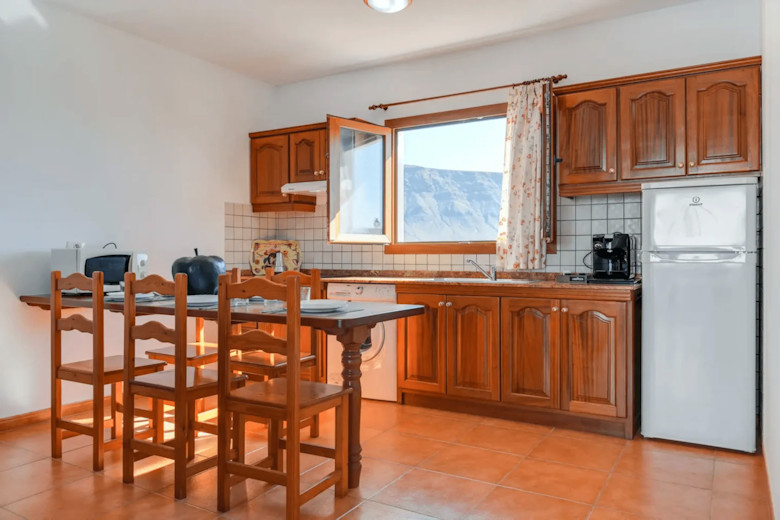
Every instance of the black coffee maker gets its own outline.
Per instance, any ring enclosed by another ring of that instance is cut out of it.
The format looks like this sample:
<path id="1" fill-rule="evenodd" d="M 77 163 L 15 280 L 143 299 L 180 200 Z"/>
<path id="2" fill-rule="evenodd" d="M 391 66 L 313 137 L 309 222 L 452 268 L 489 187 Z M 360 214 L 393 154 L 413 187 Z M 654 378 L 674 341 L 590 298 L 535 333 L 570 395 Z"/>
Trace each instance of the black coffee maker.
<path id="1" fill-rule="evenodd" d="M 615 232 L 611 236 L 602 234 L 593 235 L 592 244 L 593 272 L 593 278 L 598 279 L 628 279 L 632 277 L 631 264 L 631 237 L 627 234 Z"/>

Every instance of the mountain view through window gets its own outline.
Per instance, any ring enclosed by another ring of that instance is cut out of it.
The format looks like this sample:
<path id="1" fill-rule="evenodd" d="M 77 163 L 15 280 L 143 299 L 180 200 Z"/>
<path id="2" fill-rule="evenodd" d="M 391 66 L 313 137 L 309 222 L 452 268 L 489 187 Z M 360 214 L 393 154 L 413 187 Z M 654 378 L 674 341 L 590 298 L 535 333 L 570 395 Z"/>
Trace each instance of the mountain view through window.
<path id="1" fill-rule="evenodd" d="M 399 130 L 397 134 L 397 176 L 398 242 L 408 243 L 421 242 L 467 242 L 494 241 L 497 235 L 501 190 L 505 136 L 506 117 L 495 117 Z"/>

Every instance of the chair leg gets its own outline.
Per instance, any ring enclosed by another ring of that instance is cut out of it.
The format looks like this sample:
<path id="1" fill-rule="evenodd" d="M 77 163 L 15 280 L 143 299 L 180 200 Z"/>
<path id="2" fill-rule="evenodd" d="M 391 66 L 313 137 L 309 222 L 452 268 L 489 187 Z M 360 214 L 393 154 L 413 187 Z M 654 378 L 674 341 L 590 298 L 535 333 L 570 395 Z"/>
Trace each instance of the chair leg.
<path id="1" fill-rule="evenodd" d="M 124 411 L 123 400 L 123 384 L 120 382 L 115 385 L 112 389 L 112 395 L 115 395 L 115 403 L 116 411 L 114 419 L 114 428 L 112 431 L 114 435 L 114 438 L 122 438 L 123 434 Z"/>
<path id="2" fill-rule="evenodd" d="M 233 431 L 234 433 L 234 447 L 237 451 L 237 455 L 236 459 L 238 462 L 245 463 L 246 447 L 246 434 L 245 436 L 246 428 L 246 417 L 242 414 L 234 413 Z"/>
<path id="3" fill-rule="evenodd" d="M 230 476 L 227 472 L 227 464 L 230 445 L 230 413 L 220 410 L 218 417 L 218 452 L 217 473 L 218 511 L 225 512 L 230 509 Z M 237 428 L 236 423 L 242 421 L 242 417 L 237 413 L 233 413 L 232 416 L 234 424 L 233 427 L 234 433 Z"/>
<path id="4" fill-rule="evenodd" d="M 187 404 L 187 411 L 188 415 L 187 426 L 187 459 L 192 461 L 195 457 L 195 441 L 196 433 L 195 429 L 196 409 L 195 399 Z"/>
<path id="5" fill-rule="evenodd" d="M 174 439 L 174 447 L 175 451 L 174 458 L 174 494 L 176 499 L 182 499 L 186 498 L 186 482 L 187 448 L 188 434 L 187 430 L 188 418 L 188 408 L 187 403 L 181 402 L 175 404 L 174 416 L 175 420 Z"/>
<path id="6" fill-rule="evenodd" d="M 335 493 L 337 497 L 342 497 L 346 495 L 348 491 L 348 438 L 347 434 L 348 430 L 348 396 L 342 396 L 341 404 L 336 407 L 335 418 L 335 469 L 342 472 L 339 480 L 336 484 Z"/>
<path id="7" fill-rule="evenodd" d="M 310 438 L 315 438 L 319 437 L 320 415 L 316 413 L 311 419 L 311 423 L 309 428 Z"/>
<path id="8" fill-rule="evenodd" d="M 286 487 L 286 518 L 289 520 L 298 520 L 300 516 L 300 427 L 296 424 L 292 426 L 288 424 L 288 430 L 286 438 L 286 450 L 287 454 L 286 469 L 287 482 Z"/>
<path id="9" fill-rule="evenodd" d="M 104 397 L 104 385 L 102 383 L 93 385 L 93 471 L 102 471 L 104 464 L 104 450 L 105 446 L 104 431 L 104 410 L 105 406 Z"/>
<path id="10" fill-rule="evenodd" d="M 281 471 L 283 466 L 283 458 L 279 449 L 279 441 L 281 429 L 281 420 L 270 419 L 268 425 L 268 453 L 272 460 L 272 468 Z"/>
<path id="11" fill-rule="evenodd" d="M 116 382 L 111 385 L 111 419 L 112 423 L 111 430 L 111 438 L 112 440 L 117 438 L 117 432 L 122 430 L 117 425 L 118 397 L 119 387 L 120 383 Z"/>
<path id="12" fill-rule="evenodd" d="M 153 413 L 155 410 L 155 404 L 158 400 L 154 398 L 149 397 L 151 398 L 148 398 L 148 404 L 149 408 Z M 155 418 L 154 414 L 153 417 L 148 420 L 148 428 L 150 429 L 154 429 L 157 427 L 155 419 Z M 163 403 L 161 402 L 161 404 L 165 404 Z M 164 407 L 163 410 L 164 412 Z"/>
<path id="13" fill-rule="evenodd" d="M 52 382 L 52 386 L 51 423 L 51 446 L 52 458 L 62 458 L 62 430 L 57 426 L 57 422 L 61 417 L 61 380 L 55 378 Z"/>
<path id="14" fill-rule="evenodd" d="M 134 452 L 131 441 L 134 435 L 135 404 L 135 396 L 129 392 L 126 386 L 123 390 L 123 420 L 122 439 L 123 483 L 134 483 Z"/>
<path id="15" fill-rule="evenodd" d="M 164 441 L 165 428 L 164 413 L 164 401 L 161 399 L 151 398 L 152 406 L 152 413 L 153 417 L 151 425 L 154 430 L 154 442 L 162 444 Z"/>

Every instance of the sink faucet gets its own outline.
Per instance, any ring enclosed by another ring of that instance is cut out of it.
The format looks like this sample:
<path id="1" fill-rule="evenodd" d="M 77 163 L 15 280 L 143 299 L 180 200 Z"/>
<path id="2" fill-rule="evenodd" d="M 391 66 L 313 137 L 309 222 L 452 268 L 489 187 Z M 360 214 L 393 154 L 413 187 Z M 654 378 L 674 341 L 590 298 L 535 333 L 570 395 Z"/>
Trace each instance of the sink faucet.
<path id="1" fill-rule="evenodd" d="M 475 261 L 471 259 L 467 259 L 467 263 L 473 264 L 483 275 L 489 279 L 494 281 L 497 279 L 497 275 L 496 266 L 492 265 L 488 266 L 489 271 L 485 269 Z"/>

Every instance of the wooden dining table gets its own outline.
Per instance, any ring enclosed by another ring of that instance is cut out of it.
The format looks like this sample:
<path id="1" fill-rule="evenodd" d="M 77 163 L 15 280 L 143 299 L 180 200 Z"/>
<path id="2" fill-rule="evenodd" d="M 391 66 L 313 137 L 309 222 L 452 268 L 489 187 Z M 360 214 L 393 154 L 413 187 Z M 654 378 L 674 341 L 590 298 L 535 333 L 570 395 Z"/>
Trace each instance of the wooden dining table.
<path id="1" fill-rule="evenodd" d="M 423 314 L 424 306 L 381 302 L 361 302 L 348 302 L 346 308 L 334 312 L 301 314 L 301 325 L 314 328 L 336 337 L 342 345 L 343 387 L 352 389 L 349 400 L 349 416 L 348 449 L 349 453 L 348 478 L 350 488 L 358 487 L 360 482 L 361 466 L 360 420 L 361 416 L 361 346 L 369 336 L 371 329 L 378 323 Z M 268 310 L 263 303 L 249 303 L 232 307 L 232 315 L 234 323 L 255 322 L 284 324 L 287 320 L 284 311 Z M 138 315 L 174 315 L 173 301 L 160 299 L 136 303 L 136 310 Z M 90 296 L 62 296 L 63 308 L 91 308 L 92 300 Z M 188 316 L 200 319 L 217 320 L 217 307 L 212 307 L 188 307 Z M 22 295 L 19 300 L 29 305 L 47 309 L 50 305 L 50 295 Z M 108 311 L 123 312 L 124 302 L 106 300 L 104 306 Z"/>

